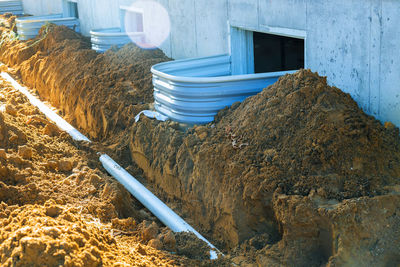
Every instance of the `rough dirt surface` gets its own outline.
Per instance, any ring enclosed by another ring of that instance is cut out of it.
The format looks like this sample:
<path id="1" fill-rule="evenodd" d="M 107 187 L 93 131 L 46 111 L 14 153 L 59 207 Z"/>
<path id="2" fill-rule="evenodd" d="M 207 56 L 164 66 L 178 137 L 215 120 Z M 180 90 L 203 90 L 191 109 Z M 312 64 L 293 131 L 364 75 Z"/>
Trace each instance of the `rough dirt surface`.
<path id="1" fill-rule="evenodd" d="M 11 13 L 6 13 L 2 15 L 1 14 L 0 21 L 0 27 L 5 27 L 11 29 L 12 31 L 16 31 L 15 21 L 17 17 L 18 16 L 15 16 Z"/>
<path id="2" fill-rule="evenodd" d="M 26 98 L 0 79 L 0 266 L 145 266 L 200 265 L 199 259 L 191 260 L 173 255 L 168 252 L 191 257 L 193 253 L 185 251 L 186 247 L 201 243 L 197 240 L 178 243 L 174 240 L 179 237 L 166 228 L 160 228 L 151 215 L 132 199 L 129 193 L 107 175 L 101 171 L 96 154 L 76 148 L 81 146 L 50 122 L 35 108 L 30 105 Z M 151 228 L 145 226 L 144 222 L 149 222 L 157 230 L 152 237 L 152 241 L 147 239 Z M 158 242 L 158 246 L 154 246 L 154 242 Z M 208 265 L 206 260 L 202 265 Z"/>
<path id="3" fill-rule="evenodd" d="M 131 171 L 137 171 L 139 165 L 151 186 L 197 228 L 219 246 L 229 248 L 227 257 L 238 265 L 279 266 L 395 266 L 400 264 L 400 216 L 400 180 L 400 145 L 399 130 L 391 123 L 383 124 L 363 113 L 349 95 L 336 88 L 328 86 L 325 78 L 306 70 L 282 77 L 277 83 L 265 89 L 259 94 L 220 112 L 213 124 L 186 128 L 174 122 L 161 123 L 143 117 L 139 123 L 134 124 L 131 119 L 140 110 L 148 107 L 152 100 L 151 76 L 149 69 L 152 64 L 168 59 L 158 51 L 143 51 L 133 46 L 99 55 L 90 50 L 88 41 L 64 27 L 50 27 L 40 39 L 28 42 L 15 41 L 4 31 L 0 59 L 17 69 L 22 81 L 38 90 L 40 96 L 62 109 L 67 118 L 92 137 L 101 141 L 127 164 L 131 161 Z M 147 229 L 141 237 L 154 247 L 159 247 L 161 242 L 166 250 L 173 241 L 151 223 L 143 222 L 139 228 Z"/>
<path id="4" fill-rule="evenodd" d="M 167 266 L 179 263 L 172 257 L 137 242 L 128 245 L 122 240 L 118 240 L 113 236 L 110 228 L 90 218 L 85 217 L 79 208 L 66 205 L 56 205 L 55 202 L 48 201 L 43 205 L 8 206 L 3 203 L 0 208 L 0 242 L 0 261 L 3 266 L 151 266 Z"/>
<path id="5" fill-rule="evenodd" d="M 350 96 L 337 89 L 326 84 L 326 79 L 308 71 L 302 71 L 283 77 L 275 84 L 259 94 L 220 112 L 215 123 L 204 126 L 197 126 L 185 132 L 179 130 L 179 125 L 171 122 L 161 123 L 145 119 L 133 127 L 130 144 L 132 156 L 144 171 L 171 196 L 183 199 L 196 215 L 206 228 L 230 242 L 234 246 L 257 234 L 269 233 L 268 242 L 276 242 L 279 238 L 279 222 L 275 221 L 272 197 L 274 192 L 304 196 L 315 194 L 327 199 L 341 200 L 358 197 L 380 195 L 388 191 L 386 187 L 398 184 L 400 175 L 400 140 L 397 129 L 388 123 L 386 128 L 373 118 L 364 114 Z M 205 207 L 196 203 L 204 203 Z"/>
<path id="6" fill-rule="evenodd" d="M 133 123 L 134 116 L 141 110 L 147 107 L 146 103 L 153 103 L 153 98 L 150 67 L 155 64 L 169 59 L 159 50 L 143 50 L 132 44 L 128 45 L 117 51 L 110 50 L 103 54 L 99 54 L 91 49 L 90 40 L 65 27 L 50 26 L 42 29 L 40 38 L 25 42 L 14 41 L 5 43 L 0 49 L 0 53 L 4 62 L 12 66 L 17 66 L 17 71 L 26 85 L 39 91 L 42 98 L 49 101 L 63 112 L 70 122 L 82 129 L 94 139 L 105 139 L 123 130 Z"/>
<path id="7" fill-rule="evenodd" d="M 308 71 L 304 70 L 292 75 L 287 75 L 259 94 L 220 112 L 213 124 L 193 127 L 184 133 L 175 122 L 161 123 L 145 119 L 134 127 L 131 136 L 131 155 L 150 177 L 172 197 L 180 198 L 194 215 L 213 235 L 227 241 L 229 246 L 234 247 L 247 239 L 247 247 L 262 249 L 261 256 L 256 256 L 259 265 L 319 266 L 326 263 L 333 266 L 354 265 L 389 266 L 400 261 L 398 251 L 400 223 L 398 199 L 400 170 L 400 141 L 398 129 L 390 123 L 383 124 L 362 112 L 348 94 L 327 85 L 326 79 Z M 235 259 L 239 263 L 247 261 L 240 257 Z"/>

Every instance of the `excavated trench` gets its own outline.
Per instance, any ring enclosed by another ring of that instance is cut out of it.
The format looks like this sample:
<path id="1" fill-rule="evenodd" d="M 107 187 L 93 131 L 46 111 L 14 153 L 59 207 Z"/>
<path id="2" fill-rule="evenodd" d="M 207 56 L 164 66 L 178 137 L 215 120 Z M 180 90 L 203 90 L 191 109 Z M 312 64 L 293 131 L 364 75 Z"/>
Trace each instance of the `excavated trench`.
<path id="1" fill-rule="evenodd" d="M 399 263 L 400 227 L 400 184 L 400 145 L 399 130 L 390 123 L 384 125 L 361 110 L 348 94 L 328 85 L 325 78 L 306 70 L 282 77 L 277 83 L 265 89 L 259 94 L 220 112 L 212 124 L 184 128 L 175 122 L 159 122 L 145 118 L 134 124 L 134 116 L 142 110 L 150 107 L 153 101 L 150 66 L 169 59 L 159 50 L 143 50 L 131 45 L 99 55 L 91 50 L 87 39 L 63 27 L 51 26 L 45 34 L 32 41 L 23 42 L 13 39 L 8 30 L 3 29 L 0 60 L 16 69 L 16 73 L 27 86 L 36 89 L 41 98 L 50 102 L 62 111 L 65 118 L 111 152 L 132 173 L 144 181 L 163 199 L 206 236 L 228 249 L 231 259 L 238 265 L 253 264 L 261 266 L 318 266 L 325 264 L 332 266 L 350 266 L 363 265 L 386 266 Z"/>
<path id="2" fill-rule="evenodd" d="M 199 258 L 207 267 L 207 246 L 195 240 L 192 236 L 185 234 L 175 234 L 160 225 L 158 221 L 126 192 L 120 185 L 101 170 L 95 153 L 89 149 L 78 148 L 77 143 L 44 117 L 37 108 L 33 107 L 25 97 L 0 77 L 0 266 L 102 266 L 175 266 L 200 265 Z"/>

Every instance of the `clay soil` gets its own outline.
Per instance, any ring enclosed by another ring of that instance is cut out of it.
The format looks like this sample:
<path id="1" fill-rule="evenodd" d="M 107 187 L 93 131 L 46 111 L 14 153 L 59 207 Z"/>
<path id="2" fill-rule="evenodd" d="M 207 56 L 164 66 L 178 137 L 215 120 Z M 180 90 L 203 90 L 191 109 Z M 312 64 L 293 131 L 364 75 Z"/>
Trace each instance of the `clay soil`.
<path id="1" fill-rule="evenodd" d="M 141 110 L 151 108 L 152 92 L 150 67 L 156 63 L 168 60 L 160 50 L 142 50 L 132 44 L 100 55 L 91 50 L 87 39 L 63 27 L 50 26 L 42 29 L 41 35 L 34 40 L 23 42 L 16 40 L 13 32 L 3 28 L 0 59 L 15 70 L 15 75 L 28 86 L 35 89 L 42 99 L 49 101 L 59 109 L 65 118 L 98 143 L 98 147 L 110 153 L 210 240 L 226 251 L 227 259 L 241 266 L 396 266 L 400 264 L 400 180 L 400 141 L 398 128 L 388 122 L 383 125 L 374 118 L 365 114 L 350 97 L 339 89 L 328 85 L 325 78 L 306 70 L 282 77 L 277 83 L 265 89 L 259 94 L 220 112 L 213 123 L 201 126 L 189 126 L 171 122 L 159 122 L 145 118 L 134 124 L 133 118 Z M 89 201 L 81 201 L 84 212 L 105 223 L 117 218 L 131 217 L 136 221 L 146 220 L 137 227 L 141 241 L 168 251 L 172 233 L 165 230 L 151 230 L 158 227 L 140 212 L 140 208 L 123 189 L 114 184 L 122 195 L 106 201 L 99 196 L 99 203 L 90 208 Z M 81 215 L 68 207 L 68 203 L 53 202 L 48 198 L 38 202 L 22 204 L 42 205 L 44 213 L 49 206 L 62 205 L 53 224 L 69 224 L 63 218 L 66 210 L 74 216 Z M 58 170 L 60 162 L 68 161 L 77 164 L 75 160 L 68 160 L 73 156 L 49 152 L 49 157 L 57 157 L 46 168 Z M 69 187 L 68 192 L 82 192 L 73 181 L 74 177 L 65 180 Z M 93 146 L 78 145 L 80 153 L 91 153 Z M 7 199 L 6 206 L 14 205 L 16 193 L 1 199 Z M 94 159 L 87 164 L 90 169 L 102 169 Z M 60 190 L 54 182 L 52 186 L 51 195 Z M 175 252 L 186 251 L 185 246 L 176 246 Z M 23 198 L 28 202 L 36 197 L 33 189 L 32 196 Z M 114 209 L 97 209 L 103 205 L 111 205 Z M 174 237 L 176 244 L 188 238 Z M 14 208 L 5 207 L 12 215 Z M 81 250 L 74 250 L 75 255 L 81 255 Z M 185 253 L 193 258 L 197 254 Z"/>

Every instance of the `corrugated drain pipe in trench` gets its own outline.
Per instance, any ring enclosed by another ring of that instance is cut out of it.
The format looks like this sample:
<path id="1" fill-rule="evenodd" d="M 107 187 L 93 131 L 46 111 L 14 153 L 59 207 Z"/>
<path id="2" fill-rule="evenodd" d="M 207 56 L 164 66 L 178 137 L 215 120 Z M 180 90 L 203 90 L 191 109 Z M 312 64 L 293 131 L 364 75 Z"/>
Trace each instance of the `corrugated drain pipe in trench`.
<path id="1" fill-rule="evenodd" d="M 218 255 L 223 255 L 220 251 L 199 233 L 145 187 L 118 164 L 110 157 L 106 154 L 98 153 L 101 155 L 99 159 L 106 171 L 116 179 L 138 200 L 158 218 L 162 222 L 174 232 L 190 232 L 196 235 L 200 239 L 207 243 L 210 248 L 210 259 L 214 260 L 218 258 Z M 81 133 L 37 98 L 28 91 L 27 88 L 22 86 L 6 72 L 2 72 L 1 77 L 10 82 L 12 86 L 23 94 L 28 98 L 32 105 L 36 106 L 46 117 L 55 123 L 61 130 L 66 131 L 75 141 L 82 141 L 91 142 L 88 138 Z"/>

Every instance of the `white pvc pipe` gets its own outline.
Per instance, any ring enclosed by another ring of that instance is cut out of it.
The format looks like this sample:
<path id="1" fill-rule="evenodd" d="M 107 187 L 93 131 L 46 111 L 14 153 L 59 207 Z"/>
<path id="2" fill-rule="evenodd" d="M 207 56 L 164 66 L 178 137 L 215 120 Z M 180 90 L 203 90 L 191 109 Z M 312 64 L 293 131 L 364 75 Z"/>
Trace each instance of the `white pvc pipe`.
<path id="1" fill-rule="evenodd" d="M 200 239 L 207 243 L 210 248 L 210 259 L 214 260 L 218 258 L 218 253 L 222 255 L 215 246 L 214 246 L 206 239 L 167 206 L 125 170 L 106 154 L 100 155 L 100 160 L 105 169 L 116 179 L 137 199 L 157 217 L 162 222 L 174 232 L 192 232 Z M 61 129 L 67 132 L 74 140 L 91 142 L 87 137 L 82 134 L 76 129 L 37 98 L 30 93 L 26 88 L 22 86 L 16 81 L 6 72 L 2 72 L 1 77 L 10 82 L 13 87 L 25 95 L 34 106 L 38 107 L 40 111 L 44 113 L 46 117 L 53 121 Z"/>
<path id="2" fill-rule="evenodd" d="M 100 160 L 106 170 L 122 184 L 126 189 L 158 218 L 162 222 L 174 232 L 192 232 L 200 239 L 207 243 L 210 248 L 210 259 L 218 259 L 217 254 L 218 250 L 206 239 L 160 200 L 139 182 L 125 170 L 107 155 L 104 154 L 100 156 Z"/>
<path id="3" fill-rule="evenodd" d="M 61 117 L 58 115 L 46 105 L 37 98 L 30 93 L 26 88 L 22 86 L 16 81 L 6 72 L 2 72 L 1 77 L 11 83 L 13 87 L 19 91 L 27 97 L 32 105 L 36 106 L 41 112 L 45 114 L 45 116 L 55 123 L 61 129 L 69 134 L 74 140 L 79 141 L 84 141 L 91 142 L 88 138 L 82 134 Z"/>

